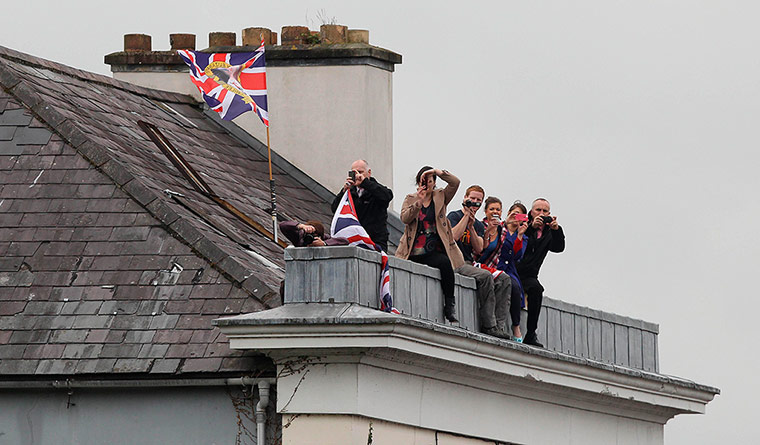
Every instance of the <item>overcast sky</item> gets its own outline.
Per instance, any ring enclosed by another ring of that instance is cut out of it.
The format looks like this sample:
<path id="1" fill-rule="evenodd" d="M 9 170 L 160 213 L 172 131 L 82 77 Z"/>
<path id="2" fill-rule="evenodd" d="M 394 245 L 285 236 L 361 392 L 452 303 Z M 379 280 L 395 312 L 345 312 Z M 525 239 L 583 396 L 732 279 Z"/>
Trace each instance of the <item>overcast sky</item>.
<path id="1" fill-rule="evenodd" d="M 453 2 L 435 1 L 281 1 L 275 2 L 141 1 L 30 1 L 4 2 L 0 44 L 83 69 L 110 75 L 102 56 L 122 49 L 124 33 L 151 33 L 154 49 L 169 49 L 168 33 L 197 33 L 197 47 L 206 48 L 209 31 L 240 31 L 249 26 L 265 26 L 279 32 L 281 26 L 303 24 L 319 29 L 318 9 L 351 28 L 369 29 L 371 43 L 400 53 L 405 58 L 394 74 L 394 189 L 397 197 L 412 191 L 413 176 L 424 163 L 451 170 L 465 185 L 479 183 L 506 202 L 547 196 L 567 236 L 567 252 L 549 257 L 540 275 L 549 295 L 566 301 L 658 323 L 661 371 L 721 388 L 723 393 L 707 406 L 707 415 L 679 416 L 666 425 L 666 444 L 758 443 L 755 402 L 760 396 L 760 360 L 752 345 L 760 335 L 753 275 L 757 272 L 760 242 L 753 234 L 760 214 L 757 171 L 760 143 L 760 1 L 618 1 L 614 0 Z"/>

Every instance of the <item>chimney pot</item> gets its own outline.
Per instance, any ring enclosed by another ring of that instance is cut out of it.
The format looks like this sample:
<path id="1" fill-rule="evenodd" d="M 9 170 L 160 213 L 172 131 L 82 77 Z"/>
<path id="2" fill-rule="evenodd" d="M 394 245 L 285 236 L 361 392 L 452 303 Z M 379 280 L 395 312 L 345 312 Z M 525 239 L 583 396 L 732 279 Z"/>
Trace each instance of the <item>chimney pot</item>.
<path id="1" fill-rule="evenodd" d="M 338 43 L 347 43 L 347 26 L 339 25 L 321 25 L 320 30 L 320 34 L 322 42 L 327 43 L 333 44 Z"/>
<path id="2" fill-rule="evenodd" d="M 288 45 L 301 44 L 306 43 L 304 39 L 310 35 L 310 31 L 308 27 L 304 26 L 283 26 L 281 30 L 281 41 L 282 45 Z"/>
<path id="3" fill-rule="evenodd" d="M 273 42 L 273 33 L 269 28 L 257 27 L 244 28 L 242 32 L 242 42 L 243 46 L 259 46 L 263 37 L 265 45 L 276 45 L 276 34 Z"/>
<path id="4" fill-rule="evenodd" d="M 347 32 L 347 39 L 348 43 L 358 43 L 369 44 L 369 30 L 349 29 Z"/>
<path id="5" fill-rule="evenodd" d="M 140 34 L 124 34 L 124 51 L 128 52 L 147 51 L 152 51 L 151 37 L 150 35 Z"/>
<path id="6" fill-rule="evenodd" d="M 210 32 L 209 35 L 209 47 L 226 46 L 236 46 L 236 33 L 232 32 Z"/>
<path id="7" fill-rule="evenodd" d="M 174 34 L 170 34 L 169 38 L 172 51 L 173 50 L 195 50 L 196 42 L 196 36 L 193 34 L 188 34 L 176 33 Z"/>

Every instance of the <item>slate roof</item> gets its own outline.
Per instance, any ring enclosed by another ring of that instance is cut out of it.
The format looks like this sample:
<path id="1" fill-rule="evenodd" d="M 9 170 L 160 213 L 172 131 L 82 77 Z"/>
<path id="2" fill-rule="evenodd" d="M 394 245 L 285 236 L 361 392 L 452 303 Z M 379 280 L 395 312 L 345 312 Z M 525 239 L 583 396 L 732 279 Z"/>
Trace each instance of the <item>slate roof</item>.
<path id="1" fill-rule="evenodd" d="M 118 373 L 161 376 L 250 371 L 256 359 L 230 350 L 220 332 L 210 321 L 220 316 L 252 312 L 279 305 L 279 284 L 284 275 L 283 248 L 227 212 L 196 191 L 137 125 L 139 119 L 155 124 L 217 193 L 258 223 L 270 228 L 268 170 L 264 147 L 251 137 L 237 133 L 187 96 L 144 88 L 0 47 L 0 378 Z M 278 205 L 289 218 L 330 220 L 329 193 L 279 157 L 274 172 L 277 183 Z"/>

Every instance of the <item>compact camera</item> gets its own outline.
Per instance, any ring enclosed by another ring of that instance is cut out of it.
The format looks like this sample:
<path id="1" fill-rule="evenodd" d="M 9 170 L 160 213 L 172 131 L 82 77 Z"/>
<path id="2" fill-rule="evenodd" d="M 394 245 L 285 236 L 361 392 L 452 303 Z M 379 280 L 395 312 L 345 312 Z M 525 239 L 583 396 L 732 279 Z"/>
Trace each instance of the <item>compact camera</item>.
<path id="1" fill-rule="evenodd" d="M 515 220 L 519 222 L 526 222 L 528 221 L 528 217 L 527 214 L 522 213 L 518 213 L 516 214 L 515 215 Z"/>
<path id="2" fill-rule="evenodd" d="M 468 199 L 464 203 L 464 207 L 472 207 L 479 208 L 481 205 L 481 203 L 474 202 Z"/>
<path id="3" fill-rule="evenodd" d="M 352 170 L 351 169 L 348 173 L 348 177 L 353 181 L 357 180 L 356 179 L 356 171 Z"/>

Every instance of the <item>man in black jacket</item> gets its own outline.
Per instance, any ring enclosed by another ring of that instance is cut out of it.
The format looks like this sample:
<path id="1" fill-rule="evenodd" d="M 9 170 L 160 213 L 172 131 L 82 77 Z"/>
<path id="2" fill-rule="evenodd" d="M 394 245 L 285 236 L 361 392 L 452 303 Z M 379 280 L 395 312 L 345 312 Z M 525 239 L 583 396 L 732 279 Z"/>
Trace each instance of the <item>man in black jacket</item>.
<path id="1" fill-rule="evenodd" d="M 533 203 L 529 215 L 529 227 L 524 235 L 529 239 L 523 258 L 517 264 L 517 270 L 527 297 L 528 312 L 527 331 L 523 343 L 539 347 L 544 347 L 538 340 L 536 333 L 537 326 L 542 303 L 544 289 L 538 279 L 539 270 L 548 252 L 561 253 L 565 247 L 565 238 L 562 228 L 558 225 L 556 216 L 550 216 L 550 204 L 545 198 L 537 198 Z"/>
<path id="2" fill-rule="evenodd" d="M 371 170 L 365 160 L 357 160 L 351 166 L 351 174 L 347 177 L 343 188 L 337 195 L 332 204 L 332 211 L 335 212 L 345 191 L 350 190 L 359 221 L 375 244 L 379 246 L 383 251 L 387 252 L 389 233 L 387 227 L 387 209 L 390 202 L 393 198 L 393 192 L 388 188 L 384 186 L 371 177 Z"/>

